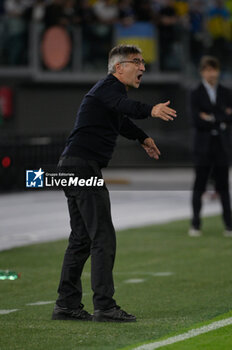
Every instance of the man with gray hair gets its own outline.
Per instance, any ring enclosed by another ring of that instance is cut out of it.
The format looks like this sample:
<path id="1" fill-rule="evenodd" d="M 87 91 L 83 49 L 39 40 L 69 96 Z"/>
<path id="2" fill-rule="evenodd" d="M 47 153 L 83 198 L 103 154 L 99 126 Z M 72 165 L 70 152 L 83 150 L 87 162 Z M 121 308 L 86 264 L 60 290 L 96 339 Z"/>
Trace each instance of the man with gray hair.
<path id="1" fill-rule="evenodd" d="M 129 139 L 138 140 L 149 156 L 158 160 L 160 152 L 152 139 L 133 123 L 130 119 L 160 118 L 165 121 L 173 120 L 176 115 L 176 111 L 168 107 L 169 102 L 152 105 L 145 104 L 128 98 L 127 92 L 130 87 L 138 88 L 145 69 L 145 63 L 140 49 L 132 45 L 121 45 L 112 49 L 109 55 L 108 74 L 105 78 L 97 82 L 85 96 L 79 109 L 74 128 L 67 140 L 66 146 L 59 161 L 58 168 L 61 172 L 75 172 L 80 177 L 95 177 L 102 178 L 101 168 L 106 167 L 111 157 L 119 134 Z M 59 320 L 85 320 L 117 322 L 131 322 L 136 321 L 136 317 L 124 311 L 118 306 L 113 298 L 114 293 L 113 270 L 116 248 L 116 238 L 111 216 L 109 194 L 105 185 L 99 189 L 79 187 L 71 188 L 65 187 L 64 191 L 67 198 L 70 217 L 71 231 L 68 247 L 65 254 L 58 292 L 59 296 L 53 311 L 52 319 Z M 82 295 L 81 276 L 84 265 L 89 256 L 91 256 L 91 282 L 93 293 L 94 315 L 90 315 L 81 303 Z"/>

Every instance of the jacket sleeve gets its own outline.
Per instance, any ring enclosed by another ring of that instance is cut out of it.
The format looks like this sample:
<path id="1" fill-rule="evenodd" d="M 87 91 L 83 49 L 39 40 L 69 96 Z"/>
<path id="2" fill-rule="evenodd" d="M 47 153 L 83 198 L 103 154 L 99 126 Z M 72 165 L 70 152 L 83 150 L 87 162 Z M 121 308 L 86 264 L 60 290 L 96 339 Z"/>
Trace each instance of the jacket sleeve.
<path id="1" fill-rule="evenodd" d="M 149 137 L 143 130 L 138 127 L 126 116 L 124 116 L 122 124 L 120 130 L 120 135 L 132 140 L 139 140 L 140 143 L 143 143 L 144 140 Z"/>
<path id="2" fill-rule="evenodd" d="M 217 122 L 232 123 L 232 114 L 228 115 L 227 113 L 226 115 L 226 109 L 228 108 L 232 109 L 232 95 L 231 90 L 227 89 L 228 88 L 223 87 L 222 93 L 224 94 L 224 101 L 225 101 L 224 105 L 219 106 L 217 105 L 213 108 L 215 108 L 215 114 Z"/>
<path id="3" fill-rule="evenodd" d="M 214 128 L 215 128 L 216 124 L 215 121 L 207 121 L 203 120 L 200 116 L 200 112 L 202 112 L 200 109 L 200 102 L 199 95 L 197 90 L 196 90 L 192 92 L 190 96 L 190 113 L 193 126 L 197 128 L 197 129 L 206 130 L 210 130 Z"/>
<path id="4" fill-rule="evenodd" d="M 124 114 L 128 116 L 133 119 L 144 119 L 151 115 L 151 111 L 153 106 L 148 104 L 142 103 L 128 98 L 126 92 L 125 88 L 118 82 L 114 82 L 113 84 L 108 85 L 106 84 L 96 91 L 96 97 L 100 100 L 105 104 L 107 108 Z"/>

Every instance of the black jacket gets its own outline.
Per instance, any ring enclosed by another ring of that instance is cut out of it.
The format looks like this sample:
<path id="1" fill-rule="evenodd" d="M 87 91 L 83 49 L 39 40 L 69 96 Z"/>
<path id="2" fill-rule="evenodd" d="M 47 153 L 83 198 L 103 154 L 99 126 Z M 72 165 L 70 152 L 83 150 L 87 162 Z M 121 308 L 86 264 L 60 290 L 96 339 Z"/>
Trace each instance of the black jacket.
<path id="1" fill-rule="evenodd" d="M 226 88 L 219 84 L 217 90 L 217 95 L 216 104 L 212 104 L 210 100 L 207 92 L 202 82 L 191 94 L 191 104 L 190 102 L 192 122 L 194 127 L 194 150 L 195 156 L 200 157 L 209 154 L 213 130 L 216 130 L 218 134 L 218 137 L 220 137 L 223 149 L 229 157 L 230 147 L 230 129 L 229 124 L 232 123 L 232 115 L 227 115 L 225 112 L 226 108 L 232 108 L 232 96 L 230 90 Z M 200 112 L 204 112 L 208 114 L 213 114 L 215 118 L 215 121 L 211 122 L 200 119 Z"/>
<path id="2" fill-rule="evenodd" d="M 151 115 L 151 111 L 153 106 L 132 100 L 128 98 L 126 88 L 118 79 L 110 73 L 106 78 L 97 82 L 85 96 L 78 111 L 74 128 L 69 137 L 64 151 L 62 155 L 75 156 L 90 160 L 95 160 L 99 162 L 101 166 L 106 166 L 111 158 L 116 142 L 117 137 L 119 134 L 129 139 L 135 140 L 137 139 L 142 143 L 148 136 L 128 118 L 139 119 L 144 119 Z"/>

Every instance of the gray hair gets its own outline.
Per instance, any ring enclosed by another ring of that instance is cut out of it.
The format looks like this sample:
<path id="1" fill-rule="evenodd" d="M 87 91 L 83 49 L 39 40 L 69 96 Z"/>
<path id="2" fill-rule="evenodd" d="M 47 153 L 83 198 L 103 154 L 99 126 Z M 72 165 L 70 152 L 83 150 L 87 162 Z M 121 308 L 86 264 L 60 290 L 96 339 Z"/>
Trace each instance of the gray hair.
<path id="1" fill-rule="evenodd" d="M 140 54 L 142 53 L 141 49 L 134 45 L 118 45 L 111 50 L 109 54 L 108 65 L 108 74 L 113 73 L 115 73 L 116 70 L 115 67 L 116 64 L 124 60 L 131 54 Z"/>

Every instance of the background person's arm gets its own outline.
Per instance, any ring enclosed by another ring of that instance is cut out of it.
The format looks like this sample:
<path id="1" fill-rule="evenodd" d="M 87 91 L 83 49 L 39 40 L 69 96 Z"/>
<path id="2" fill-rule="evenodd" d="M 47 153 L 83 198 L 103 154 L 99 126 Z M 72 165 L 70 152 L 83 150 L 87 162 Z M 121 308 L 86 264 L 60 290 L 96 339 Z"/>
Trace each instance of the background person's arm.
<path id="1" fill-rule="evenodd" d="M 190 100 L 190 111 L 193 125 L 198 129 L 206 130 L 210 130 L 216 127 L 215 118 L 211 118 L 211 115 L 208 114 L 201 110 L 201 103 L 200 103 L 198 91 L 194 91 L 191 93 Z"/>
<path id="2" fill-rule="evenodd" d="M 232 123 L 232 95 L 231 90 L 227 89 L 228 88 L 223 88 L 224 102 L 225 100 L 224 105 L 220 106 L 221 105 L 216 105 L 215 108 L 215 114 L 217 122 L 224 123 Z"/>

